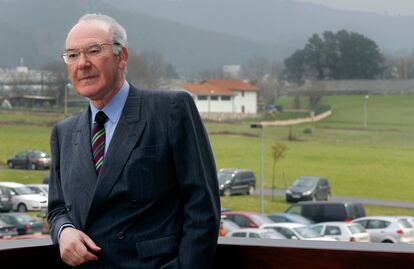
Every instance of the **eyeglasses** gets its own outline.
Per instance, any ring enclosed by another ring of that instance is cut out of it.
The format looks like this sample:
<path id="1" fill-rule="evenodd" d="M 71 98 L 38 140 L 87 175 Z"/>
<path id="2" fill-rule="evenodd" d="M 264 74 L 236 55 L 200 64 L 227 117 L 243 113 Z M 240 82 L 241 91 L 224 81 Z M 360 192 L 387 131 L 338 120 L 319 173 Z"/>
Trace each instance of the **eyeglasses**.
<path id="1" fill-rule="evenodd" d="M 99 44 L 93 44 L 85 48 L 81 49 L 68 49 L 61 55 L 63 59 L 66 64 L 71 64 L 76 63 L 79 59 L 82 52 L 84 53 L 86 57 L 90 59 L 97 58 L 98 58 L 103 55 L 104 46 L 120 46 L 120 44 L 118 43 L 103 43 Z"/>

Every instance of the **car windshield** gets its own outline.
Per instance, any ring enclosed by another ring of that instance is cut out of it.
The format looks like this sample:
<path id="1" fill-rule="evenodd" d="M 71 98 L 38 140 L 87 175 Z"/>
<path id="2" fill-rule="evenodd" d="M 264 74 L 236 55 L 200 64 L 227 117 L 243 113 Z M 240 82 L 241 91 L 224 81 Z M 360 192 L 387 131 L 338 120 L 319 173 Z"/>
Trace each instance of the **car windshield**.
<path id="1" fill-rule="evenodd" d="M 280 239 L 283 237 L 277 233 L 273 231 L 268 231 L 270 232 L 264 232 L 261 234 L 262 238 L 276 239 Z"/>
<path id="2" fill-rule="evenodd" d="M 310 178 L 298 178 L 293 184 L 294 187 L 307 188 L 314 186 L 316 182 L 316 179 Z"/>
<path id="3" fill-rule="evenodd" d="M 363 233 L 367 231 L 360 225 L 349 225 L 348 228 L 350 230 L 351 234 Z"/>
<path id="4" fill-rule="evenodd" d="M 313 238 L 320 237 L 320 236 L 316 231 L 311 228 L 307 227 L 296 227 L 298 228 L 293 228 L 294 231 L 298 233 L 301 237 L 306 238 Z"/>
<path id="5" fill-rule="evenodd" d="M 251 217 L 255 223 L 259 226 L 264 224 L 268 224 L 275 223 L 272 220 L 265 216 L 261 215 L 251 215 Z"/>
<path id="6" fill-rule="evenodd" d="M 46 153 L 42 152 L 38 152 L 36 155 L 39 157 L 43 158 L 47 158 L 50 156 Z"/>
<path id="7" fill-rule="evenodd" d="M 397 222 L 405 228 L 410 228 L 410 229 L 414 227 L 409 223 L 410 222 L 406 219 L 399 219 Z"/>
<path id="8" fill-rule="evenodd" d="M 219 172 L 218 174 L 218 178 L 219 184 L 224 184 L 226 181 L 231 179 L 233 174 L 232 172 Z"/>
<path id="9" fill-rule="evenodd" d="M 21 215 L 16 215 L 16 218 L 20 223 L 25 222 L 25 223 L 34 221 L 37 219 L 35 219 L 29 215 L 25 214 L 19 214 Z"/>
<path id="10" fill-rule="evenodd" d="M 16 194 L 17 195 L 34 194 L 35 192 L 31 189 L 29 187 L 25 187 L 25 186 L 23 187 L 19 187 L 13 188 L 13 190 Z"/>

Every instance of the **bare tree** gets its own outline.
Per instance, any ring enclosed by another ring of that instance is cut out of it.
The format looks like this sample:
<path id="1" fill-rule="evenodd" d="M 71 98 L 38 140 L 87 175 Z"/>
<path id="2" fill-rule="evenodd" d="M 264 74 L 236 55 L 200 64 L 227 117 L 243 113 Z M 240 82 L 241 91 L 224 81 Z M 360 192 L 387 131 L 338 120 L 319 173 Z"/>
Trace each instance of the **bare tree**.
<path id="1" fill-rule="evenodd" d="M 137 54 L 131 51 L 130 52 L 128 62 L 128 80 L 137 85 L 141 88 L 145 89 L 156 88 L 168 82 L 169 79 L 178 77 L 172 65 L 165 62 L 162 54 L 155 52 L 144 52 L 140 54 Z"/>
<path id="2" fill-rule="evenodd" d="M 57 105 L 63 105 L 64 101 L 64 97 L 66 86 L 69 82 L 68 74 L 67 73 L 66 66 L 63 62 L 59 61 L 53 61 L 55 62 L 50 62 L 44 65 L 42 69 L 47 72 L 48 75 L 44 78 L 44 82 L 43 83 L 47 85 L 49 92 L 55 92 L 56 94 Z"/>
<path id="3" fill-rule="evenodd" d="M 275 186 L 275 167 L 277 162 L 281 159 L 285 157 L 285 154 L 288 149 L 286 145 L 282 143 L 278 142 L 272 146 L 272 151 L 273 167 L 272 186 L 272 202 L 274 199 L 274 193 L 273 193 Z"/>

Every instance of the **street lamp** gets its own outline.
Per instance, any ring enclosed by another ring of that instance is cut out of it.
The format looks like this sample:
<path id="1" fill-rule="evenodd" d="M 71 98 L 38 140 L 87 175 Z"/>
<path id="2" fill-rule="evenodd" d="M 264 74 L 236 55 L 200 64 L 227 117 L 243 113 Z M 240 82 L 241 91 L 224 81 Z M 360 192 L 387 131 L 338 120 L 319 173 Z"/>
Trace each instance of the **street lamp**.
<path id="1" fill-rule="evenodd" d="M 252 128 L 256 128 L 260 129 L 260 213 L 264 214 L 264 126 L 260 123 L 253 123 L 249 126 Z"/>
<path id="2" fill-rule="evenodd" d="M 367 108 L 368 104 L 369 95 L 366 95 L 364 98 L 364 128 L 367 128 L 367 118 L 368 114 L 367 116 L 368 110 L 367 112 L 368 106 Z"/>

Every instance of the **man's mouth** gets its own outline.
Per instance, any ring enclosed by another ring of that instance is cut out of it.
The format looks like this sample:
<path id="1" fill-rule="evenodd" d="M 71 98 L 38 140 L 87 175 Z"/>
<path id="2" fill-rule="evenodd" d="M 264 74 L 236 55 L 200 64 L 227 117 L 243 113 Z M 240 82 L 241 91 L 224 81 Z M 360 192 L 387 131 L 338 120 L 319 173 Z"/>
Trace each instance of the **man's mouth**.
<path id="1" fill-rule="evenodd" d="M 98 77 L 94 75 L 89 75 L 87 76 L 82 76 L 78 78 L 78 81 L 83 81 L 92 79 Z"/>

